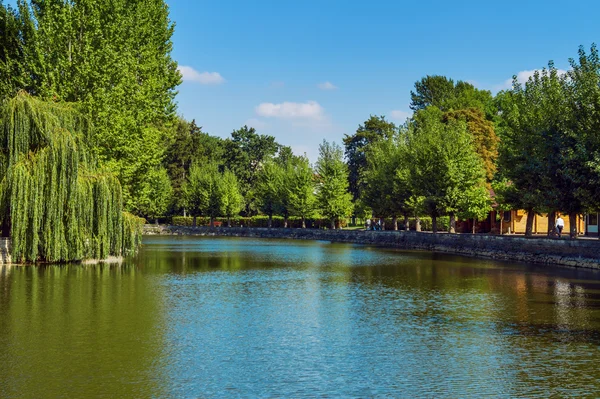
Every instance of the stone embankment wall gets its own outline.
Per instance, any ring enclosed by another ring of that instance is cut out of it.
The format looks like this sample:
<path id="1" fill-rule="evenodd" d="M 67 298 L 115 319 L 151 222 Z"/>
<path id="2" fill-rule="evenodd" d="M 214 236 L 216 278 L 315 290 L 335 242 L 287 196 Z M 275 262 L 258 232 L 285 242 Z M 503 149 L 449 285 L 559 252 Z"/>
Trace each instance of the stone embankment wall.
<path id="1" fill-rule="evenodd" d="M 221 228 L 146 225 L 144 235 L 178 235 L 223 236 L 267 238 L 283 238 L 332 241 L 372 245 L 406 249 L 415 249 L 477 257 L 505 260 L 600 269 L 600 240 L 590 240 L 586 239 L 572 240 L 568 239 L 528 238 L 521 236 L 511 236 L 456 234 L 435 234 L 423 232 L 387 231 L 357 231 L 335 230 L 301 229 L 232 228 L 221 227 Z"/>
<path id="2" fill-rule="evenodd" d="M 11 263 L 10 250 L 10 239 L 6 238 L 0 238 L 0 265 L 8 264 Z"/>

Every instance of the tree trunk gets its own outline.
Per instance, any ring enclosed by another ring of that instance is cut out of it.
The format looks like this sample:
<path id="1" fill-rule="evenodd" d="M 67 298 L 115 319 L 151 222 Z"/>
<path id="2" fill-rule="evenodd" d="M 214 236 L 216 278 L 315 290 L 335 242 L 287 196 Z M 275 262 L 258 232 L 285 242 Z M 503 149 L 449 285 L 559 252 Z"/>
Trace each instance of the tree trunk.
<path id="1" fill-rule="evenodd" d="M 405 231 L 410 231 L 409 217 L 406 214 L 404 217 L 404 227 Z"/>
<path id="2" fill-rule="evenodd" d="M 476 230 L 476 228 L 477 218 L 473 218 L 472 234 L 475 234 Z"/>
<path id="3" fill-rule="evenodd" d="M 231 219 L 229 216 L 227 220 L 228 223 L 228 227 L 231 228 L 232 227 L 231 224 Z"/>
<path id="4" fill-rule="evenodd" d="M 195 214 L 193 217 L 193 227 L 196 227 L 197 225 L 197 217 Z"/>
<path id="5" fill-rule="evenodd" d="M 385 231 L 385 220 L 384 218 L 380 218 L 380 223 L 382 232 L 383 231 Z"/>
<path id="6" fill-rule="evenodd" d="M 449 228 L 448 232 L 453 234 L 456 233 L 456 217 L 454 213 L 451 213 L 450 215 Z"/>
<path id="7" fill-rule="evenodd" d="M 434 234 L 437 233 L 437 216 L 435 215 L 433 216 L 432 217 L 432 230 Z"/>
<path id="8" fill-rule="evenodd" d="M 288 215 L 286 215 L 288 214 L 284 215 L 284 228 L 288 228 Z"/>
<path id="9" fill-rule="evenodd" d="M 556 215 L 556 211 L 553 211 L 548 214 L 548 220 L 547 235 L 550 237 L 554 236 L 555 232 Z"/>
<path id="10" fill-rule="evenodd" d="M 396 231 L 398 230 L 398 227 L 397 216 L 393 216 L 392 223 L 393 221 L 393 230 Z"/>
<path id="11" fill-rule="evenodd" d="M 570 232 L 570 238 L 575 239 L 576 239 L 578 235 L 577 220 L 577 213 L 569 213 L 568 216 L 569 216 Z"/>
<path id="12" fill-rule="evenodd" d="M 155 225 L 158 225 L 159 224 L 158 219 L 159 218 L 155 218 Z"/>
<path id="13" fill-rule="evenodd" d="M 272 214 L 267 215 L 269 216 L 268 219 L 268 227 L 269 229 L 272 228 Z"/>
<path id="14" fill-rule="evenodd" d="M 415 229 L 417 232 L 421 232 L 422 230 L 421 226 L 421 222 L 420 217 L 417 216 L 416 218 L 416 222 Z"/>
<path id="15" fill-rule="evenodd" d="M 302 217 L 302 228 L 305 229 L 306 227 L 305 217 L 303 215 Z"/>
<path id="16" fill-rule="evenodd" d="M 211 214 L 210 219 L 210 227 L 213 228 L 214 226 L 214 218 Z"/>
<path id="17" fill-rule="evenodd" d="M 184 218 L 188 216 L 186 214 L 186 210 L 184 207 L 183 212 L 183 216 Z"/>
<path id="18" fill-rule="evenodd" d="M 535 214 L 532 209 L 528 209 L 527 212 L 526 229 L 525 236 L 529 236 L 528 237 L 533 235 L 533 225 Z"/>
<path id="19" fill-rule="evenodd" d="M 336 219 L 332 218 L 331 223 L 331 229 L 335 230 L 336 229 L 336 225 L 335 220 Z"/>

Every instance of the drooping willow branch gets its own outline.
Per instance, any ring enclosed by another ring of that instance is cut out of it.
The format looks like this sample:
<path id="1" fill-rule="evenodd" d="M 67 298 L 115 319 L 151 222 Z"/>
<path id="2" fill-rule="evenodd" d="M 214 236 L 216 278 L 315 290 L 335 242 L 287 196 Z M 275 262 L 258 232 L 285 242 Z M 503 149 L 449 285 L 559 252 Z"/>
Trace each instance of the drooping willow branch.
<path id="1" fill-rule="evenodd" d="M 0 114 L 0 224 L 10 227 L 10 235 L 12 243 L 12 257 L 14 262 L 29 262 L 44 261 L 51 262 L 77 260 L 93 258 L 102 259 L 110 255 L 121 255 L 134 251 L 139 244 L 143 220 L 123 212 L 121 187 L 117 177 L 99 167 L 96 158 L 90 149 L 91 125 L 70 105 L 44 102 L 21 92 L 16 97 L 3 103 Z"/>

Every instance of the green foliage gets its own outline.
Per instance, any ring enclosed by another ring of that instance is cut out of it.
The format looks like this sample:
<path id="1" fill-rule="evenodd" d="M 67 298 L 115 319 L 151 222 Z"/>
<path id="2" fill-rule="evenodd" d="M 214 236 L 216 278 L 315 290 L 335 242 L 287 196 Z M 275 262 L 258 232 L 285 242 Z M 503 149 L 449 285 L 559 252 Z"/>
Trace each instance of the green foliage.
<path id="1" fill-rule="evenodd" d="M 363 179 L 363 173 L 367 166 L 367 153 L 369 145 L 383 139 L 391 138 L 398 129 L 394 123 L 386 121 L 384 116 L 375 116 L 371 115 L 369 119 L 363 123 L 365 125 L 360 125 L 355 134 L 351 136 L 345 135 L 343 140 L 349 173 L 349 189 L 353 196 L 354 201 L 358 199 L 366 184 Z"/>
<path id="2" fill-rule="evenodd" d="M 220 215 L 222 209 L 221 174 L 219 173 L 217 164 L 213 163 L 209 163 L 201 165 L 192 164 L 185 189 L 189 208 L 192 215 L 201 215 L 213 218 Z"/>
<path id="3" fill-rule="evenodd" d="M 407 161 L 410 172 L 410 179 L 416 195 L 424 197 L 424 207 L 427 213 L 434 219 L 441 215 L 447 214 L 451 215 L 463 211 L 470 191 L 475 188 L 484 184 L 484 168 L 481 160 L 475 151 L 472 142 L 472 137 L 468 132 L 463 122 L 453 121 L 447 124 L 442 123 L 439 118 L 439 111 L 429 112 L 430 108 L 420 111 L 421 123 L 412 127 L 408 134 L 408 144 Z"/>
<path id="4" fill-rule="evenodd" d="M 267 215 L 258 215 L 250 217 L 241 217 L 241 216 L 230 218 L 215 218 L 214 221 L 221 222 L 222 226 L 230 221 L 232 227 L 257 228 L 269 228 L 269 219 L 273 228 L 284 228 L 286 220 L 283 216 L 274 216 L 270 219 Z M 331 225 L 331 221 L 326 218 L 318 218 L 314 217 L 304 219 L 304 224 L 306 228 L 324 228 Z M 172 225 L 193 227 L 194 217 L 173 216 L 171 221 Z M 287 218 L 288 228 L 303 228 L 303 221 L 301 217 L 292 217 Z M 197 226 L 210 226 L 210 218 L 206 217 L 198 217 L 196 221 Z M 345 218 L 338 221 L 340 227 L 347 227 L 347 221 Z"/>
<path id="5" fill-rule="evenodd" d="M 239 214 L 244 206 L 244 199 L 240 191 L 239 185 L 236 175 L 227 169 L 223 174 L 221 182 L 221 192 L 222 196 L 221 203 L 221 213 L 229 219 Z"/>
<path id="6" fill-rule="evenodd" d="M 406 215 L 413 209 L 412 204 L 413 190 L 410 179 L 410 172 L 406 159 L 406 135 L 403 131 L 395 135 L 372 144 L 367 151 L 367 168 L 364 174 L 364 181 L 368 182 L 363 191 L 362 202 L 370 208 L 376 217 Z"/>
<path id="7" fill-rule="evenodd" d="M 139 202 L 140 206 L 139 212 L 149 218 L 157 218 L 165 214 L 173 198 L 173 190 L 170 179 L 165 168 L 161 167 L 151 170 L 147 177 L 147 181 L 144 188 L 140 192 L 144 200 Z"/>
<path id="8" fill-rule="evenodd" d="M 433 106 L 444 112 L 470 108 L 475 108 L 480 110 L 485 113 L 486 117 L 491 120 L 494 116 L 496 111 L 493 105 L 493 98 L 490 91 L 476 89 L 471 83 L 459 81 L 455 84 L 453 80 L 444 76 L 434 75 L 432 76 L 428 75 L 415 83 L 415 91 L 411 91 L 411 101 L 410 108 L 414 111 L 419 111 L 431 106 Z"/>
<path id="9" fill-rule="evenodd" d="M 97 167 L 97 163 L 87 147 L 85 138 L 91 136 L 90 125 L 72 106 L 44 103 L 22 93 L 15 98 L 5 102 L 0 115 L 0 132 L 2 175 L 0 186 L 0 223 L 10 226 L 13 260 L 17 262 L 28 262 L 42 261 L 53 262 L 94 258 L 101 259 L 111 255 L 121 255 L 135 250 L 140 231 L 138 222 L 123 214 L 121 186 L 115 176 Z M 124 216 L 131 223 L 123 224 Z"/>
<path id="10" fill-rule="evenodd" d="M 566 184 L 561 185 L 562 192 L 569 190 L 576 199 L 574 203 L 589 211 L 594 211 L 600 209 L 600 134 L 600 70 L 600 56 L 596 45 L 592 45 L 588 54 L 581 46 L 577 58 L 570 60 L 571 68 L 564 82 L 566 95 L 566 115 L 568 115 L 565 131 L 567 140 L 563 140 L 561 174 Z M 569 212 L 580 212 L 577 206 L 567 207 L 563 205 L 560 209 Z M 561 198 L 561 205 L 570 199 Z"/>
<path id="11" fill-rule="evenodd" d="M 271 217 L 282 209 L 282 188 L 284 185 L 284 170 L 279 164 L 271 160 L 267 160 L 263 165 L 257 175 L 256 183 L 254 189 L 259 210 L 265 214 Z"/>
<path id="12" fill-rule="evenodd" d="M 299 217 L 303 220 L 303 227 L 305 227 L 304 221 L 314 215 L 316 206 L 315 186 L 314 179 L 314 173 L 307 158 L 305 157 L 299 157 L 296 161 L 290 164 L 286 170 L 286 178 L 287 200 L 289 207 L 290 214 Z"/>
<path id="13" fill-rule="evenodd" d="M 323 215 L 332 221 L 332 228 L 335 227 L 335 222 L 340 219 L 350 216 L 353 210 L 352 197 L 348 190 L 348 170 L 343 161 L 343 156 L 341 148 L 334 143 L 330 143 L 325 140 L 319 147 L 319 157 L 316 167 L 319 178 L 319 183 L 317 196 L 320 209 Z"/>
<path id="14" fill-rule="evenodd" d="M 250 213 L 255 211 L 257 207 L 253 191 L 256 181 L 258 173 L 261 168 L 262 164 L 275 155 L 279 147 L 272 136 L 257 134 L 255 129 L 245 126 L 231 133 L 231 138 L 224 141 L 223 164 L 236 175 L 240 184 L 241 191 L 245 199 L 247 207 L 246 213 Z"/>
<path id="15" fill-rule="evenodd" d="M 124 188 L 123 197 L 127 208 L 131 210 L 142 209 L 138 201 L 146 201 L 140 193 L 146 186 L 145 178 L 148 172 L 160 165 L 174 118 L 176 86 L 181 82 L 176 63 L 171 58 L 173 26 L 168 15 L 168 8 L 163 0 L 127 0 L 33 1 L 20 0 L 17 12 L 0 10 L 9 17 L 2 29 L 6 29 L 6 50 L 0 58 L 0 72 L 11 71 L 0 75 L 0 94 L 14 95 L 17 90 L 24 90 L 33 95 L 56 101 L 78 102 L 84 115 L 94 122 L 93 148 L 100 156 L 100 161 L 118 176 Z"/>
<path id="16" fill-rule="evenodd" d="M 468 130 L 473 137 L 473 142 L 477 153 L 483 161 L 486 173 L 486 178 L 488 183 L 492 181 L 497 168 L 496 163 L 498 156 L 499 139 L 495 132 L 494 124 L 486 118 L 482 110 L 475 108 L 467 108 L 454 111 L 449 111 L 443 115 L 443 120 L 447 123 L 451 121 L 458 120 L 465 122 Z"/>

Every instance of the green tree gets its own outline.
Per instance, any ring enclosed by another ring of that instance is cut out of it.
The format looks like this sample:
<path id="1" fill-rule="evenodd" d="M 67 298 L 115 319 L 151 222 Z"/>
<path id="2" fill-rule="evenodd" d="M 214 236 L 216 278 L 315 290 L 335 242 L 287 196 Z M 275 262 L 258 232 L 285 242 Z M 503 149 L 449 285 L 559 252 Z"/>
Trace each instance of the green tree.
<path id="1" fill-rule="evenodd" d="M 164 216 L 173 198 L 173 190 L 170 179 L 165 168 L 160 167 L 152 170 L 149 174 L 146 185 L 140 192 L 143 196 L 143 201 L 140 201 L 140 213 L 150 218 L 154 218 L 157 225 L 158 223 L 158 216 Z"/>
<path id="2" fill-rule="evenodd" d="M 0 68 L 14 71 L 14 75 L 1 75 L 1 79 L 10 79 L 9 90 L 22 90 L 45 99 L 80 103 L 80 110 L 95 123 L 93 142 L 100 161 L 118 175 L 124 188 L 123 195 L 127 209 L 142 209 L 138 201 L 143 201 L 140 191 L 146 187 L 145 176 L 152 170 L 160 165 L 175 116 L 174 90 L 181 80 L 175 61 L 171 59 L 173 24 L 169 19 L 168 8 L 163 0 L 116 0 L 108 2 L 100 0 L 65 1 L 61 0 L 32 1 L 18 0 L 19 38 L 18 51 L 14 51 L 14 39 L 8 52 L 12 61 Z M 14 32 L 14 25 L 11 21 L 9 32 Z M 0 87 L 7 87 L 4 81 Z"/>
<path id="3" fill-rule="evenodd" d="M 453 80 L 444 76 L 434 75 L 432 76 L 428 75 L 415 83 L 415 90 L 411 92 L 411 102 L 410 107 L 414 112 L 433 106 L 444 112 L 469 108 L 476 108 L 485 113 L 486 117 L 491 120 L 494 116 L 496 111 L 493 105 L 493 98 L 490 91 L 476 89 L 472 84 L 463 81 L 459 81 L 455 84 Z"/>
<path id="4" fill-rule="evenodd" d="M 258 173 L 254 189 L 259 210 L 268 216 L 268 228 L 272 228 L 272 216 L 280 211 L 282 199 L 283 174 L 283 170 L 281 166 L 272 160 L 267 160 L 262 166 L 262 167 Z"/>
<path id="5" fill-rule="evenodd" d="M 363 203 L 372 209 L 375 216 L 382 217 L 392 216 L 393 222 L 393 229 L 398 230 L 397 217 L 403 214 L 406 227 L 408 221 L 408 217 L 413 207 L 412 203 L 414 195 L 410 180 L 410 172 L 406 160 L 407 149 L 406 144 L 406 132 L 402 131 L 396 135 L 372 144 L 367 153 L 367 168 L 364 175 L 365 187 L 363 191 Z"/>
<path id="6" fill-rule="evenodd" d="M 238 215 L 244 207 L 244 200 L 241 194 L 237 177 L 231 171 L 227 170 L 223 173 L 221 183 L 222 201 L 222 214 L 228 219 L 228 227 L 231 227 L 231 218 Z"/>
<path id="7" fill-rule="evenodd" d="M 286 184 L 290 213 L 295 216 L 301 217 L 302 221 L 302 228 L 306 228 L 306 218 L 314 216 L 316 205 L 315 187 L 314 178 L 314 173 L 310 165 L 309 160 L 305 157 L 299 157 L 296 162 L 293 162 L 288 168 L 286 175 Z"/>
<path id="8" fill-rule="evenodd" d="M 258 173 L 264 162 L 275 155 L 279 147 L 272 136 L 258 134 L 255 129 L 245 126 L 231 133 L 231 137 L 223 142 L 223 159 L 224 167 L 229 169 L 237 176 L 241 190 L 246 202 L 246 215 L 256 211 L 257 206 L 253 191 Z"/>
<path id="9" fill-rule="evenodd" d="M 464 122 L 455 121 L 448 124 L 442 123 L 439 118 L 439 111 L 434 108 L 429 108 L 421 111 L 421 123 L 411 128 L 408 134 L 408 145 L 407 160 L 410 172 L 410 179 L 416 195 L 424 197 L 424 208 L 432 218 L 433 231 L 437 233 L 437 217 L 446 214 L 450 215 L 450 232 L 455 232 L 455 216 L 462 210 L 461 205 L 465 204 L 465 195 L 473 188 L 483 184 L 485 173 L 482 162 L 474 149 L 472 137 L 467 130 Z"/>
<path id="10" fill-rule="evenodd" d="M 600 157 L 600 93 L 600 56 L 595 43 L 587 53 L 583 47 L 579 47 L 578 58 L 570 60 L 571 68 L 564 80 L 566 103 L 566 110 L 563 114 L 569 117 L 566 123 L 565 135 L 569 146 L 561 149 L 560 153 L 562 160 L 561 176 L 569 183 L 561 187 L 561 209 L 569 213 L 571 232 L 571 237 L 576 235 L 574 219 L 576 215 L 584 210 L 593 212 L 600 209 Z M 569 193 L 574 196 L 576 200 L 569 198 Z M 571 206 L 565 207 L 568 202 Z"/>
<path id="11" fill-rule="evenodd" d="M 499 145 L 499 139 L 495 132 L 494 124 L 490 120 L 486 119 L 484 112 L 480 109 L 476 108 L 467 108 L 446 112 L 443 116 L 443 121 L 447 123 L 451 121 L 459 120 L 465 122 L 467 126 L 467 130 L 471 133 L 475 147 L 477 153 L 483 161 L 486 172 L 486 177 L 488 184 L 492 181 L 497 168 L 498 149 Z"/>
<path id="12" fill-rule="evenodd" d="M 319 147 L 319 157 L 316 166 L 319 179 L 319 183 L 317 196 L 319 205 L 324 216 L 330 219 L 332 229 L 336 229 L 336 223 L 339 219 L 347 217 L 351 215 L 353 209 L 352 200 L 352 196 L 348 191 L 348 170 L 346 165 L 343 160 L 343 154 L 341 148 L 334 143 L 330 143 L 325 140 Z"/>
<path id="13" fill-rule="evenodd" d="M 196 217 L 199 215 L 210 217 L 210 227 L 214 227 L 214 218 L 220 215 L 223 207 L 222 203 L 221 176 L 216 163 L 210 163 L 199 165 L 194 163 L 191 167 L 185 189 L 187 200 L 187 204 L 194 219 L 193 226 L 197 226 Z"/>
<path id="14" fill-rule="evenodd" d="M 358 199 L 365 184 L 362 180 L 362 175 L 367 166 L 367 157 L 366 153 L 369 145 L 383 139 L 389 138 L 398 130 L 394 123 L 386 121 L 384 116 L 375 116 L 371 115 L 369 119 L 359 126 L 356 132 L 352 136 L 346 135 L 343 140 L 349 173 L 349 188 L 354 200 Z"/>
<path id="15" fill-rule="evenodd" d="M 532 235 L 534 215 L 539 212 L 547 212 L 551 214 L 558 210 L 567 211 L 574 223 L 578 212 L 585 210 L 585 202 L 581 196 L 577 181 L 580 170 L 573 156 L 576 145 L 576 138 L 564 128 L 572 118 L 572 113 L 569 108 L 568 87 L 571 84 L 566 77 L 561 77 L 551 62 L 548 68 L 534 74 L 523 87 L 515 78 L 512 91 L 499 94 L 498 99 L 502 115 L 499 125 L 502 136 L 502 145 L 500 153 L 501 176 L 511 181 L 511 189 L 516 193 L 512 197 L 514 207 L 527 210 L 528 215 L 525 235 Z"/>
<path id="16" fill-rule="evenodd" d="M 114 175 L 99 166 L 87 143 L 91 134 L 91 124 L 71 105 L 49 103 L 41 101 L 22 92 L 14 98 L 4 101 L 0 107 L 0 223 L 5 231 L 9 230 L 12 243 L 12 258 L 14 262 L 45 262 L 73 261 L 92 258 L 103 259 L 110 255 L 121 256 L 136 250 L 140 242 L 143 220 L 123 212 L 121 184 Z"/>

